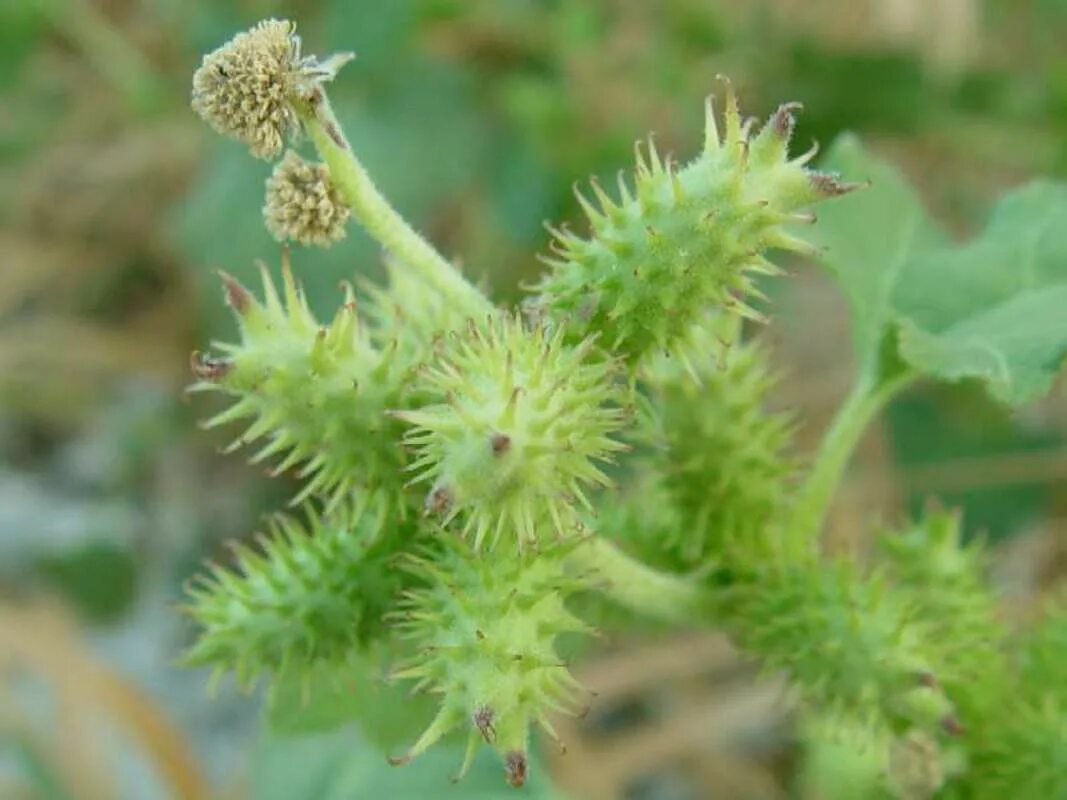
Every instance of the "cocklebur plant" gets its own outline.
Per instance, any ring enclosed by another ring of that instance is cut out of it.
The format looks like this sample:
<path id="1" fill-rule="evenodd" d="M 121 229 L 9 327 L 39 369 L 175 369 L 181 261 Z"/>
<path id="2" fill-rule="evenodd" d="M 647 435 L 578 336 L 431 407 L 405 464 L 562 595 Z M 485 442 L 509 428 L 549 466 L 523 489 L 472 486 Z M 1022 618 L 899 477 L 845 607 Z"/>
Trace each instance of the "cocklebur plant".
<path id="1" fill-rule="evenodd" d="M 851 453 L 867 425 L 888 401 L 920 378 L 980 380 L 1000 401 L 1017 405 L 1045 393 L 1066 353 L 1067 187 L 1038 182 L 1005 198 L 984 234 L 961 246 L 949 243 L 896 172 L 844 137 L 824 163 L 850 179 L 808 168 L 814 154 L 789 155 L 796 103 L 783 104 L 762 126 L 743 118 L 728 82 L 721 117 L 708 100 L 703 145 L 687 166 L 639 144 L 635 173 L 610 194 L 596 181 L 580 197 L 588 232 L 554 229 L 547 271 L 520 309 L 499 308 L 407 224 L 377 190 L 334 117 L 324 86 L 348 58 L 303 56 L 292 23 L 269 20 L 208 55 L 194 77 L 193 108 L 216 129 L 245 143 L 253 156 L 272 159 L 309 141 L 318 160 L 288 152 L 267 184 L 266 223 L 279 238 L 317 245 L 333 244 L 352 220 L 380 243 L 386 255 L 387 282 L 345 287 L 333 320 L 320 322 L 308 306 L 284 250 L 280 294 L 266 267 L 261 298 L 223 274 L 224 294 L 238 321 L 239 341 L 193 357 L 194 390 L 221 392 L 231 403 L 206 425 L 246 424 L 232 446 L 258 444 L 253 458 L 303 482 L 293 502 L 306 522 L 281 517 L 262 541 L 190 587 L 189 612 L 201 629 L 187 660 L 279 687 L 298 680 L 313 699 L 322 671 L 340 672 L 390 653 L 388 679 L 438 699 L 437 710 L 392 762 L 405 763 L 454 733 L 467 740 L 460 776 L 484 742 L 497 752 L 511 785 L 526 781 L 531 728 L 555 737 L 551 717 L 589 704 L 561 655 L 565 638 L 593 633 L 597 607 L 617 606 L 600 621 L 614 625 L 643 616 L 666 624 L 721 627 L 748 653 L 788 677 L 799 701 L 844 738 L 872 742 L 870 786 L 897 797 L 1066 797 L 1063 605 L 1031 633 L 1014 634 L 1000 618 L 981 550 L 962 541 L 958 516 L 935 512 L 885 535 L 871 562 L 821 554 L 818 534 Z M 780 250 L 816 257 L 840 283 L 853 306 L 856 382 L 811 459 L 794 452 L 792 415 L 772 409 L 776 373 L 765 348 L 747 337 L 754 321 L 765 321 L 759 282 L 781 271 L 771 259 Z M 361 670 L 355 699 L 372 705 L 376 685 Z M 1021 679 L 1023 714 L 1007 711 Z"/>

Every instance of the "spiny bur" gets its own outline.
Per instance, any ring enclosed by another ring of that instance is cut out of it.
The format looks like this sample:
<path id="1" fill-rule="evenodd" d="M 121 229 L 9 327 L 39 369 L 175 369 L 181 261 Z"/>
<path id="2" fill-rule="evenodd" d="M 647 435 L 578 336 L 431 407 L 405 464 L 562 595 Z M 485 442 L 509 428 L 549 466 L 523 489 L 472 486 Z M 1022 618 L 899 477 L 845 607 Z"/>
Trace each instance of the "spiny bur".
<path id="1" fill-rule="evenodd" d="M 406 461 L 399 440 L 403 428 L 384 414 L 402 395 L 405 374 L 389 353 L 377 349 L 357 315 L 354 291 L 346 285 L 344 302 L 328 326 L 320 325 L 310 310 L 303 292 L 297 286 L 286 259 L 283 263 L 284 302 L 264 266 L 262 303 L 232 278 L 224 276 L 227 299 L 238 320 L 241 334 L 240 344 L 217 344 L 221 357 L 196 356 L 192 369 L 199 379 L 192 391 L 217 390 L 236 398 L 231 406 L 204 423 L 209 428 L 251 418 L 252 424 L 230 445 L 229 450 L 264 439 L 265 443 L 252 457 L 253 464 L 276 458 L 275 474 L 293 469 L 307 482 L 293 503 L 318 495 L 332 508 L 357 491 L 381 488 L 394 497 L 398 509 L 405 508 L 402 472 Z"/>
<path id="2" fill-rule="evenodd" d="M 406 406 L 415 405 L 426 399 L 425 392 L 420 392 L 414 369 L 434 359 L 435 349 L 449 332 L 466 329 L 469 318 L 451 302 L 423 280 L 405 264 L 391 257 L 385 259 L 386 280 L 383 286 L 366 280 L 359 288 L 367 299 L 364 307 L 364 314 L 370 322 L 371 340 L 378 349 L 388 354 L 411 379 L 403 381 L 409 400 Z"/>
<path id="3" fill-rule="evenodd" d="M 907 598 L 896 592 L 880 574 L 867 575 L 847 560 L 839 559 L 826 563 L 758 563 L 751 566 L 752 572 L 724 591 L 722 613 L 732 622 L 733 632 L 741 645 L 761 658 L 768 668 L 784 670 L 804 700 L 815 706 L 863 721 L 873 727 L 913 727 L 952 734 L 961 729 L 952 704 L 938 685 L 927 652 L 925 635 Z"/>
<path id="4" fill-rule="evenodd" d="M 233 547 L 236 558 L 233 569 L 211 564 L 209 575 L 198 578 L 189 588 L 190 602 L 187 611 L 201 628 L 198 639 L 185 656 L 186 664 L 214 666 L 217 675 L 232 670 L 241 686 L 251 686 L 264 673 L 276 677 L 292 669 L 303 673 L 319 663 L 343 660 L 358 646 L 384 633 L 381 618 L 389 608 L 400 585 L 396 573 L 387 568 L 403 539 L 386 527 L 392 522 L 386 498 L 373 494 L 356 505 L 347 506 L 324 518 L 309 509 L 305 523 L 283 515 L 271 519 L 267 533 L 259 538 L 256 548 L 239 543 Z"/>
<path id="5" fill-rule="evenodd" d="M 791 224 L 815 221 L 804 209 L 820 201 L 846 193 L 855 186 L 806 168 L 815 150 L 790 160 L 788 150 L 798 103 L 781 105 L 757 134 L 742 120 L 733 90 L 727 82 L 723 134 L 708 100 L 704 148 L 695 160 L 683 168 L 659 154 L 652 139 L 636 148 L 637 164 L 632 187 L 620 175 L 617 199 L 610 196 L 595 179 L 591 186 L 596 202 L 577 192 L 591 231 L 586 239 L 564 228 L 553 230 L 552 253 L 544 259 L 549 269 L 529 303 L 535 313 L 553 321 L 580 339 L 597 332 L 600 345 L 632 364 L 655 350 L 670 350 L 709 309 L 724 309 L 759 318 L 748 302 L 758 294 L 752 277 L 780 272 L 765 256 L 772 248 L 810 254 L 814 248 L 785 230 Z"/>
<path id="6" fill-rule="evenodd" d="M 410 761 L 452 730 L 467 730 L 467 748 L 458 776 L 465 774 L 481 741 L 491 745 L 503 759 L 509 783 L 520 787 L 526 779 L 529 728 L 536 724 L 556 739 L 549 713 L 575 711 L 579 686 L 557 653 L 557 639 L 563 634 L 588 632 L 587 626 L 565 608 L 566 596 L 583 587 L 582 578 L 569 575 L 563 564 L 569 544 L 519 551 L 515 542 L 503 542 L 491 552 L 476 552 L 466 541 L 445 534 L 434 549 L 406 559 L 406 566 L 423 585 L 406 593 L 400 607 L 392 616 L 416 653 L 394 673 L 395 679 L 416 681 L 413 691 L 427 691 L 441 696 L 439 712 L 421 736 L 394 764 Z"/>
<path id="7" fill-rule="evenodd" d="M 416 410 L 396 410 L 394 416 L 415 427 L 404 438 L 417 455 L 409 469 L 416 472 L 415 481 L 431 484 L 425 508 L 446 524 L 459 516 L 477 548 L 488 539 L 494 545 L 505 535 L 525 546 L 545 534 L 564 535 L 576 529 L 578 508 L 590 508 L 586 489 L 608 485 L 608 478 L 597 464 L 626 448 L 610 436 L 624 424 L 623 392 L 614 379 L 611 362 L 589 358 L 591 340 L 572 347 L 563 341 L 562 331 L 550 332 L 541 325 L 528 325 L 516 316 L 501 314 L 443 337 L 438 355 L 420 375 L 420 384 L 435 401 Z"/>
<path id="8" fill-rule="evenodd" d="M 983 800 L 1005 797 L 1039 800 L 1055 797 L 1067 797 L 1067 591 L 1061 590 L 1059 595 L 1052 600 L 1037 623 L 1021 637 L 1021 646 L 1007 690 L 1000 695 L 998 708 L 985 719 L 975 738 L 972 773 L 968 782 L 974 796 Z"/>
<path id="9" fill-rule="evenodd" d="M 671 357 L 660 355 L 650 358 L 640 374 L 649 396 L 635 437 L 653 449 L 644 470 L 656 476 L 682 524 L 675 526 L 660 545 L 675 554 L 682 568 L 693 569 L 718 558 L 726 546 L 747 547 L 783 513 L 797 465 L 786 455 L 791 439 L 793 422 L 789 414 L 769 412 L 765 405 L 777 381 L 762 346 L 737 340 L 738 319 L 723 315 L 694 325 Z"/>
<path id="10" fill-rule="evenodd" d="M 966 716 L 973 717 L 983 713 L 980 706 L 984 701 L 995 697 L 994 685 L 1006 681 L 1005 649 L 1007 630 L 998 618 L 997 602 L 986 575 L 987 555 L 979 542 L 963 543 L 960 514 L 948 511 L 931 511 L 916 523 L 898 532 L 885 534 L 878 539 L 880 560 L 898 592 L 907 593 L 924 626 L 932 632 L 928 649 L 941 683 L 954 697 Z"/>

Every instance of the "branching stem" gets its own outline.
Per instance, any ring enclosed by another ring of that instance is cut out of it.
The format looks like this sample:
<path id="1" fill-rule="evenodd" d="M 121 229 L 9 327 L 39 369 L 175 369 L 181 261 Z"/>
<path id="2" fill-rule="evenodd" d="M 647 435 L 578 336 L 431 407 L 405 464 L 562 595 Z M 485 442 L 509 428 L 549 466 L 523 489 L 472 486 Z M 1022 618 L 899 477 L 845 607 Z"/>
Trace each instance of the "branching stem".
<path id="1" fill-rule="evenodd" d="M 652 568 L 629 556 L 608 540 L 595 535 L 577 548 L 569 557 L 569 566 L 575 571 L 594 571 L 604 579 L 603 594 L 630 610 L 665 621 L 677 623 L 692 623 L 701 620 L 709 606 L 707 595 L 699 585 L 683 577 L 664 573 Z"/>
<path id="2" fill-rule="evenodd" d="M 907 369 L 887 378 L 879 378 L 874 371 L 858 380 L 843 403 L 823 439 L 810 475 L 801 489 L 787 529 L 784 544 L 800 553 L 810 548 L 821 530 L 827 512 L 853 451 L 870 423 L 892 398 L 915 380 L 915 373 Z"/>
<path id="3" fill-rule="evenodd" d="M 411 227 L 378 190 L 350 146 L 324 92 L 317 88 L 308 102 L 297 105 L 304 127 L 330 172 L 332 178 L 356 218 L 370 234 L 394 256 L 418 274 L 450 301 L 472 317 L 483 317 L 494 309 L 489 300 L 473 285 L 424 238 Z"/>

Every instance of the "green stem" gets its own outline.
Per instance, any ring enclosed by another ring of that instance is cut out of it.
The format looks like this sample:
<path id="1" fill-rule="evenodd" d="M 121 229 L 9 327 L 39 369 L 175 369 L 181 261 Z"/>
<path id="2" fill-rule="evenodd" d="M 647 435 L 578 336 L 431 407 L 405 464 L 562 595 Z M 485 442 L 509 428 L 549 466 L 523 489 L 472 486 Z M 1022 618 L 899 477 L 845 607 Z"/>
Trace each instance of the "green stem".
<path id="1" fill-rule="evenodd" d="M 827 512 L 852 453 L 871 421 L 892 398 L 915 379 L 915 374 L 909 370 L 903 370 L 889 379 L 881 379 L 870 373 L 860 378 L 853 387 L 823 439 L 812 471 L 800 492 L 786 532 L 785 542 L 800 549 L 808 548 L 821 530 Z"/>
<path id="2" fill-rule="evenodd" d="M 602 592 L 617 603 L 633 611 L 669 622 L 682 623 L 700 621 L 710 607 L 707 595 L 699 585 L 683 577 L 660 572 L 627 555 L 611 542 L 595 535 L 575 549 L 568 558 L 568 566 L 579 573 L 589 571 L 606 580 Z"/>
<path id="3" fill-rule="evenodd" d="M 465 312 L 473 317 L 482 317 L 494 310 L 490 301 L 408 224 L 377 189 L 365 169 L 355 156 L 333 112 L 325 93 L 320 90 L 316 92 L 311 101 L 297 106 L 305 127 L 320 156 L 329 168 L 331 178 L 341 192 L 356 218 L 370 234 L 398 259 Z"/>

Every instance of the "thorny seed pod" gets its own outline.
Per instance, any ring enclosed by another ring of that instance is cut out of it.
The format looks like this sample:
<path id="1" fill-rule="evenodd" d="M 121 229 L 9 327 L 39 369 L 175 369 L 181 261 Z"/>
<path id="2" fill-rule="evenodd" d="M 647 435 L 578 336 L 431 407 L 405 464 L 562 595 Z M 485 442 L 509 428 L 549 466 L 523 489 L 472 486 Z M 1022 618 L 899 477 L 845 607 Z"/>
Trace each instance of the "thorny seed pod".
<path id="1" fill-rule="evenodd" d="M 691 325 L 710 309 L 726 309 L 758 319 L 761 315 L 748 305 L 750 297 L 760 297 L 753 276 L 778 274 L 779 270 L 764 255 L 775 248 L 807 254 L 813 247 L 785 230 L 791 224 L 815 221 L 805 207 L 849 191 L 857 186 L 806 169 L 815 151 L 791 159 L 787 154 L 797 104 L 784 104 L 755 135 L 742 120 L 732 88 L 727 84 L 723 136 L 708 100 L 704 151 L 684 168 L 660 156 L 652 139 L 636 147 L 637 164 L 632 186 L 620 176 L 618 198 L 612 198 L 595 180 L 591 187 L 595 203 L 576 190 L 578 200 L 590 224 L 586 239 L 564 228 L 553 228 L 552 254 L 544 260 L 549 269 L 528 302 L 535 315 L 566 327 L 573 340 L 600 333 L 598 344 L 634 365 L 648 353 L 663 349 L 673 353 Z"/>
<path id="2" fill-rule="evenodd" d="M 472 323 L 466 331 L 447 336 L 433 365 L 421 371 L 420 386 L 434 402 L 416 410 L 394 412 L 394 416 L 416 427 L 405 438 L 418 452 L 410 469 L 418 472 L 416 480 L 433 481 L 427 506 L 446 522 L 460 515 L 477 548 L 487 539 L 492 545 L 506 533 L 525 546 L 544 533 L 564 535 L 576 528 L 578 505 L 586 506 L 585 488 L 605 485 L 609 481 L 596 462 L 607 460 L 625 447 L 609 436 L 623 424 L 622 392 L 613 379 L 611 363 L 587 358 L 592 342 L 573 347 L 564 343 L 561 330 L 552 335 L 540 326 L 528 326 L 516 316 L 497 315 L 480 327 Z M 447 504 L 440 500 L 447 491 Z"/>
<path id="3" fill-rule="evenodd" d="M 283 242 L 289 240 L 308 245 L 327 246 L 345 237 L 345 228 L 350 212 L 325 165 L 306 161 L 291 149 L 276 166 L 266 182 L 266 196 L 263 213 L 267 228 L 277 240 Z"/>
<path id="4" fill-rule="evenodd" d="M 275 678 L 289 670 L 305 673 L 318 663 L 343 659 L 358 645 L 379 636 L 383 628 L 382 617 L 400 587 L 403 576 L 386 567 L 402 544 L 402 538 L 385 535 L 389 499 L 379 494 L 368 494 L 359 502 L 323 518 L 309 509 L 306 525 L 286 516 L 275 517 L 257 547 L 236 544 L 234 570 L 212 564 L 207 575 L 200 576 L 187 588 L 191 599 L 187 611 L 201 628 L 200 636 L 184 657 L 187 664 L 212 666 L 218 675 L 231 669 L 242 686 L 252 686 L 263 673 Z"/>
<path id="5" fill-rule="evenodd" d="M 727 547 L 743 547 L 760 536 L 784 511 L 796 465 L 786 454 L 791 441 L 792 420 L 789 414 L 768 412 L 767 399 L 777 382 L 766 353 L 758 344 L 734 341 L 737 319 L 719 315 L 693 327 L 670 358 L 663 354 L 649 358 L 641 375 L 647 385 L 649 400 L 636 437 L 653 447 L 644 464 L 681 517 L 674 528 L 662 532 L 667 541 L 658 541 L 658 549 L 669 553 L 683 569 L 695 569 L 721 556 Z"/>
<path id="6" fill-rule="evenodd" d="M 224 357 L 198 356 L 193 368 L 198 381 L 190 391 L 220 391 L 235 398 L 231 405 L 203 424 L 208 427 L 248 420 L 247 427 L 229 449 L 262 441 L 252 463 L 275 461 L 274 473 L 296 470 L 306 483 L 294 503 L 317 495 L 332 509 L 355 493 L 369 489 L 383 489 L 394 498 L 396 509 L 406 508 L 403 487 L 404 454 L 398 442 L 404 428 L 386 417 L 385 410 L 402 402 L 406 389 L 404 365 L 374 345 L 366 326 L 356 313 L 354 290 L 347 286 L 345 300 L 328 325 L 319 324 L 295 280 L 287 256 L 283 261 L 281 292 L 263 267 L 263 301 L 228 276 L 223 276 L 226 296 L 240 325 L 240 344 L 217 344 Z"/>
<path id="7" fill-rule="evenodd" d="M 417 653 L 397 669 L 393 678 L 416 680 L 414 691 L 427 690 L 442 698 L 438 715 L 405 754 L 392 760 L 395 765 L 410 761 L 454 729 L 467 729 L 467 750 L 458 776 L 465 774 L 481 742 L 490 745 L 503 758 L 508 782 L 520 787 L 526 779 L 528 729 L 536 724 L 556 739 L 548 714 L 553 710 L 575 711 L 575 694 L 580 688 L 557 653 L 556 640 L 561 634 L 586 632 L 590 629 L 565 607 L 566 596 L 585 587 L 580 579 L 566 574 L 563 561 L 573 543 L 543 547 L 540 552 L 519 552 L 515 542 L 502 543 L 491 552 L 476 553 L 463 539 L 442 536 L 438 546 L 400 562 L 423 585 L 406 593 L 399 609 L 389 615 Z"/>

